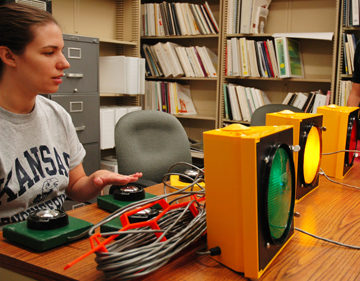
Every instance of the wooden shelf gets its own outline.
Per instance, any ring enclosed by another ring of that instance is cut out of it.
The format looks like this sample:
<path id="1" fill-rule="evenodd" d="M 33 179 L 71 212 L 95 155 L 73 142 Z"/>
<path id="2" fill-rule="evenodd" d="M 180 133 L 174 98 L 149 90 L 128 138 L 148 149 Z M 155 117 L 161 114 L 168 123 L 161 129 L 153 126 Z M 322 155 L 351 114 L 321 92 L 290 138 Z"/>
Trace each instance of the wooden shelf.
<path id="1" fill-rule="evenodd" d="M 151 80 L 169 80 L 173 81 L 178 80 L 185 80 L 202 81 L 216 81 L 219 79 L 215 77 L 163 77 L 149 76 L 145 78 Z"/>
<path id="2" fill-rule="evenodd" d="M 143 40 L 150 39 L 154 40 L 153 39 L 157 40 L 164 39 L 168 40 L 177 39 L 190 39 L 207 38 L 218 38 L 220 37 L 219 34 L 211 34 L 207 35 L 192 35 L 170 36 L 142 36 L 141 39 Z"/>
<path id="3" fill-rule="evenodd" d="M 199 115 L 173 115 L 177 117 L 177 118 L 190 119 L 194 119 L 205 120 L 214 121 L 217 119 L 213 116 L 208 115 L 203 115 L 197 114 Z"/>
<path id="4" fill-rule="evenodd" d="M 261 80 L 272 81 L 285 81 L 304 82 L 323 83 L 331 83 L 331 77 L 327 75 L 310 75 L 303 78 L 284 78 L 264 77 L 250 77 L 230 76 L 225 76 L 224 79 L 235 80 L 241 79 L 242 80 L 258 80 L 263 81 Z"/>
<path id="5" fill-rule="evenodd" d="M 110 39 L 104 38 L 99 38 L 100 42 L 104 43 L 108 43 L 122 45 L 136 46 L 139 43 L 135 42 L 125 41 Z"/>

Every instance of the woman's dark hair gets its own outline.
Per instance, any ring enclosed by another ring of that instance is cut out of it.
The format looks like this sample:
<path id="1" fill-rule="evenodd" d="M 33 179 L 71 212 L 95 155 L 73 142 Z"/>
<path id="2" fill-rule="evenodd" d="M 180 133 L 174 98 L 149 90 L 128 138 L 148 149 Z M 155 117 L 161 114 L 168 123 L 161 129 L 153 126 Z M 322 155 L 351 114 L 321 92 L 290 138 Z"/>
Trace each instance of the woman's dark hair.
<path id="1" fill-rule="evenodd" d="M 43 10 L 38 9 L 26 4 L 22 4 L 10 3 L 11 4 L 0 5 L 0 46 L 6 46 L 14 53 L 18 55 L 23 54 L 28 44 L 32 42 L 34 38 L 34 27 L 41 26 L 51 23 L 58 24 L 51 14 Z M 1 79 L 4 66 L 3 62 L 0 58 L 0 79 Z"/>

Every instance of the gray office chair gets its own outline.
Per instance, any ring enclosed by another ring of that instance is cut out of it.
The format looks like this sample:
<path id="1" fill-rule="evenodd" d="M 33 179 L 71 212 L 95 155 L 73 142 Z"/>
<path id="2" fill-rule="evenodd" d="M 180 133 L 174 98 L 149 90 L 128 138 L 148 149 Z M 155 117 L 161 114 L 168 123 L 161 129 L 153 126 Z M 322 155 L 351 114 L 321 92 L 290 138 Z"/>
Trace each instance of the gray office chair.
<path id="1" fill-rule="evenodd" d="M 180 122 L 173 116 L 167 113 L 150 110 L 142 110 L 129 113 L 120 118 L 115 128 L 115 146 L 118 165 L 118 172 L 125 175 L 132 174 L 136 172 L 143 172 L 143 177 L 136 183 L 145 187 L 158 183 L 161 183 L 164 176 L 172 165 L 179 162 L 193 163 L 190 150 L 190 144 L 186 133 Z M 171 172 L 184 172 L 190 166 L 184 165 L 174 167 L 176 168 Z"/>
<path id="2" fill-rule="evenodd" d="M 256 109 L 253 113 L 251 119 L 250 126 L 262 126 L 266 125 L 266 115 L 267 113 L 278 112 L 284 110 L 290 110 L 294 112 L 305 112 L 300 109 L 291 105 L 283 104 L 267 104 Z"/>

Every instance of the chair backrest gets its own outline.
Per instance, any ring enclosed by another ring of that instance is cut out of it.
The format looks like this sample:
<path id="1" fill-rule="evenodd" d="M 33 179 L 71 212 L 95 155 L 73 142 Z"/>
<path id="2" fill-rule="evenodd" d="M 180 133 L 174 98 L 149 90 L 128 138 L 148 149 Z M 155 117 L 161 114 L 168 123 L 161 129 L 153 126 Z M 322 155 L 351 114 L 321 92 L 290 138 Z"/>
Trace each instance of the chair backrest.
<path id="1" fill-rule="evenodd" d="M 256 109 L 253 113 L 251 119 L 250 126 L 265 126 L 266 124 L 266 115 L 267 113 L 278 112 L 284 110 L 290 110 L 294 112 L 303 112 L 302 110 L 298 108 L 291 105 L 283 104 L 267 104 Z"/>
<path id="2" fill-rule="evenodd" d="M 192 163 L 189 140 L 183 127 L 177 118 L 167 113 L 151 110 L 142 110 L 129 113 L 120 118 L 115 128 L 115 146 L 118 165 L 118 173 L 126 175 L 136 172 L 143 172 L 143 179 L 161 183 L 164 175 L 173 164 L 180 162 Z M 173 171 L 183 172 L 185 168 L 179 167 Z"/>

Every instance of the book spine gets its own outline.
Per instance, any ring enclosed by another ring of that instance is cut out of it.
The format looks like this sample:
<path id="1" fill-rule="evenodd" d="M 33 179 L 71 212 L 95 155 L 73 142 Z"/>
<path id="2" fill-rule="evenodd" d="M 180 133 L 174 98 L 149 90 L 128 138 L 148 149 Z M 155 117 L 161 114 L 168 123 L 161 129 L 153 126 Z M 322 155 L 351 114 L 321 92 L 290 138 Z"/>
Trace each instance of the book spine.
<path id="1" fill-rule="evenodd" d="M 144 45 L 142 45 L 140 49 L 141 57 L 145 59 L 145 76 L 151 76 L 151 71 L 150 66 L 145 54 Z"/>
<path id="2" fill-rule="evenodd" d="M 194 18 L 197 26 L 200 31 L 201 34 L 206 34 L 206 32 L 203 27 L 200 20 L 199 16 L 196 10 L 196 8 L 194 4 L 190 4 L 190 8 L 192 12 Z"/>
<path id="3" fill-rule="evenodd" d="M 177 77 L 179 74 L 176 67 L 175 61 L 174 61 L 170 52 L 169 46 L 166 43 L 162 45 L 162 47 L 167 63 L 170 69 L 171 73 L 173 77 Z"/>
<path id="4" fill-rule="evenodd" d="M 206 0 L 204 6 L 206 11 L 208 14 L 212 24 L 217 34 L 218 32 L 219 34 L 219 28 L 217 22 L 215 18 L 207 1 Z"/>
<path id="5" fill-rule="evenodd" d="M 189 18 L 190 22 L 190 26 L 191 24 L 193 31 L 194 29 L 194 35 L 196 35 L 201 34 L 200 30 L 198 26 L 192 11 L 191 8 L 190 4 L 189 3 L 185 3 L 186 8 Z"/>
<path id="6" fill-rule="evenodd" d="M 172 35 L 176 35 L 175 28 L 173 22 L 172 15 L 171 17 L 170 3 L 168 3 L 164 1 L 163 4 L 164 2 L 164 7 L 166 12 L 168 25 L 169 29 L 169 33 L 170 37 Z"/>
<path id="7" fill-rule="evenodd" d="M 185 47 L 176 47 L 175 49 L 177 53 L 184 70 L 186 77 L 195 77 L 195 75 L 189 60 L 186 52 Z"/>
<path id="8" fill-rule="evenodd" d="M 171 82 L 165 82 L 166 84 L 166 92 L 167 108 L 167 113 L 168 113 L 172 114 L 172 110 L 171 97 Z"/>
<path id="9" fill-rule="evenodd" d="M 195 4 L 195 7 L 201 23 L 206 33 L 204 34 L 211 34 L 211 32 L 202 13 L 201 8 L 199 4 Z"/>
<path id="10" fill-rule="evenodd" d="M 155 28 L 155 16 L 154 3 L 149 3 L 149 10 L 150 18 L 148 18 L 148 22 L 150 27 L 149 32 L 150 30 L 149 34 L 150 33 L 149 35 L 151 36 L 156 35 Z"/>
<path id="11" fill-rule="evenodd" d="M 227 3 L 227 9 L 226 13 L 227 15 L 227 19 L 226 34 L 232 34 L 236 32 L 234 31 L 233 30 L 233 16 L 234 4 L 234 0 L 228 0 Z"/>
<path id="12" fill-rule="evenodd" d="M 165 36 L 169 36 L 170 35 L 169 33 L 168 20 L 166 12 L 166 8 L 164 7 L 164 3 L 160 3 L 160 11 L 162 19 L 163 26 L 164 28 Z"/>
<path id="13" fill-rule="evenodd" d="M 269 52 L 267 45 L 267 42 L 265 41 L 263 41 L 263 44 L 266 57 L 269 67 L 270 73 L 271 73 L 271 77 L 275 77 L 274 71 L 273 68 L 271 61 L 270 55 Z"/>
<path id="14" fill-rule="evenodd" d="M 247 38 L 243 37 L 241 38 L 240 39 L 240 43 L 241 52 L 242 70 L 242 75 L 245 76 L 250 76 L 249 70 L 248 57 L 247 46 L 246 39 Z"/>
<path id="15" fill-rule="evenodd" d="M 188 35 L 188 32 L 185 24 L 185 20 L 183 16 L 181 5 L 180 3 L 175 3 L 174 6 L 175 13 L 174 13 L 176 17 L 181 34 L 182 35 Z"/>
<path id="16" fill-rule="evenodd" d="M 229 111 L 228 107 L 228 103 L 227 88 L 227 84 L 223 84 L 223 91 L 224 103 L 224 107 L 225 117 L 226 119 L 230 119 Z"/>
<path id="17" fill-rule="evenodd" d="M 176 52 L 175 48 L 179 46 L 172 42 L 168 42 L 166 43 L 170 46 L 169 47 L 170 52 L 174 59 L 176 63 L 176 67 L 181 75 L 185 75 L 184 70 L 181 64 L 180 59 L 177 52 Z"/>
<path id="18" fill-rule="evenodd" d="M 183 16 L 185 26 L 189 35 L 195 35 L 195 31 L 192 26 L 190 22 L 191 22 L 190 17 L 189 19 L 189 14 L 187 12 L 187 8 L 186 3 L 181 3 L 180 6 L 181 12 Z"/>
<path id="19" fill-rule="evenodd" d="M 189 60 L 193 70 L 195 73 L 196 77 L 202 77 L 204 76 L 201 69 L 199 62 L 198 62 L 194 52 L 192 48 L 193 47 L 186 47 L 185 49 Z"/>
<path id="20" fill-rule="evenodd" d="M 165 34 L 164 25 L 163 16 L 160 9 L 161 5 L 162 4 L 157 4 L 156 7 L 157 7 L 158 21 L 158 26 L 159 34 L 160 36 L 164 36 Z"/>
<path id="21" fill-rule="evenodd" d="M 153 76 L 159 76 L 159 73 L 158 73 L 153 59 L 150 51 L 150 47 L 146 44 L 143 45 L 143 46 L 145 57 L 147 61 L 150 68 L 151 74 Z"/>
<path id="22" fill-rule="evenodd" d="M 245 34 L 249 34 L 250 33 L 250 29 L 252 10 L 252 4 L 253 0 L 248 0 L 244 1 L 244 0 L 242 1 L 241 16 L 241 25 L 240 32 Z"/>
<path id="23" fill-rule="evenodd" d="M 235 76 L 241 76 L 241 71 L 240 67 L 241 65 L 240 60 L 241 62 L 240 55 L 241 54 L 239 51 L 239 40 L 235 37 L 233 37 L 229 40 L 231 40 L 231 49 L 232 67 L 232 75 Z"/>
<path id="24" fill-rule="evenodd" d="M 179 24 L 179 20 L 177 16 L 175 5 L 174 3 L 169 3 L 169 5 L 171 12 L 172 17 L 175 28 L 176 34 L 174 35 L 185 35 L 183 34 L 182 34 Z"/>
<path id="25" fill-rule="evenodd" d="M 205 23 L 207 26 L 210 32 L 210 33 L 214 34 L 216 33 L 207 14 L 203 5 L 199 5 L 200 10 L 204 19 Z"/>
<path id="26" fill-rule="evenodd" d="M 267 71 L 265 71 L 267 76 L 265 77 L 271 77 L 271 74 L 265 51 L 264 44 L 261 40 L 259 43 L 261 51 L 262 60 L 264 65 L 264 69 Z"/>
<path id="27" fill-rule="evenodd" d="M 200 65 L 202 71 L 204 75 L 204 77 L 208 77 L 208 74 L 206 70 L 205 69 L 204 65 L 198 52 L 196 48 L 194 47 L 192 47 L 198 61 Z"/>
<path id="28" fill-rule="evenodd" d="M 285 59 L 285 51 L 284 42 L 283 38 L 275 38 L 275 48 L 277 55 L 279 70 L 280 78 L 288 77 L 289 76 L 288 74 L 287 67 Z"/>
<path id="29" fill-rule="evenodd" d="M 154 64 L 157 70 L 159 76 L 164 76 L 164 74 L 159 61 L 155 51 L 153 47 L 154 46 L 149 46 L 149 50 L 151 54 L 152 59 L 153 57 Z"/>
<path id="30" fill-rule="evenodd" d="M 165 112 L 167 111 L 166 97 L 164 96 L 166 95 L 165 88 L 165 82 L 161 82 L 161 99 L 162 111 Z"/>
<path id="31" fill-rule="evenodd" d="M 157 43 L 157 44 L 153 46 L 157 56 L 165 77 L 167 77 L 172 75 L 172 71 L 169 65 L 169 63 L 168 61 L 161 45 L 163 43 Z"/>
<path id="32" fill-rule="evenodd" d="M 293 105 L 295 100 L 297 96 L 297 95 L 295 92 L 291 97 L 288 103 L 288 105 Z"/>

